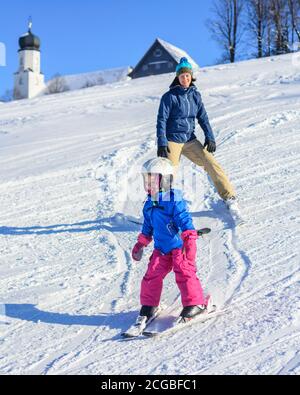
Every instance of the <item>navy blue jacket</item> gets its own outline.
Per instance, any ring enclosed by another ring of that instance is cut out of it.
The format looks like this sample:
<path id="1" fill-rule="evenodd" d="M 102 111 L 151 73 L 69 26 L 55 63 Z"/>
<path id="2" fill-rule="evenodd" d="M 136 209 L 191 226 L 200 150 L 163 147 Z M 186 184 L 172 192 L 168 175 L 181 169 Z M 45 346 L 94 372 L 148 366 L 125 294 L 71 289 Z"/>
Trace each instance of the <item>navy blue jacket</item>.
<path id="1" fill-rule="evenodd" d="M 142 233 L 147 236 L 153 236 L 154 240 L 154 248 L 160 250 L 163 254 L 167 254 L 174 249 L 183 247 L 183 243 L 180 236 L 179 231 L 191 230 L 195 229 L 190 215 L 187 210 L 186 203 L 182 196 L 182 192 L 178 190 L 172 190 L 168 192 L 161 192 L 159 193 L 157 202 L 152 201 L 150 194 L 145 203 L 143 211 L 144 217 L 144 222 L 142 230 Z"/>
<path id="2" fill-rule="evenodd" d="M 169 91 L 163 95 L 160 105 L 157 122 L 157 132 L 158 146 L 167 146 L 169 141 L 180 143 L 185 143 L 196 139 L 195 132 L 195 119 L 197 119 L 204 132 L 206 138 L 210 140 L 215 141 L 214 135 L 200 94 L 195 85 L 192 84 L 189 88 L 186 89 L 179 85 L 171 86 Z"/>

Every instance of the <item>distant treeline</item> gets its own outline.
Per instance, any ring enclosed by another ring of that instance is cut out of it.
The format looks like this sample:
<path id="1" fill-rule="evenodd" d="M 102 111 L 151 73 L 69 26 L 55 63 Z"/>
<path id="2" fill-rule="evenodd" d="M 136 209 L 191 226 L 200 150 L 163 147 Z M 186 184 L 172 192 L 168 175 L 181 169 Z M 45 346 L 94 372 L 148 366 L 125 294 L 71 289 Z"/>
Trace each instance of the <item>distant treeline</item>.
<path id="1" fill-rule="evenodd" d="M 300 0 L 213 0 L 212 11 L 212 17 L 207 23 L 213 37 L 219 44 L 223 52 L 219 62 L 234 62 L 238 59 L 255 57 L 259 58 L 276 55 L 284 54 L 300 50 Z"/>

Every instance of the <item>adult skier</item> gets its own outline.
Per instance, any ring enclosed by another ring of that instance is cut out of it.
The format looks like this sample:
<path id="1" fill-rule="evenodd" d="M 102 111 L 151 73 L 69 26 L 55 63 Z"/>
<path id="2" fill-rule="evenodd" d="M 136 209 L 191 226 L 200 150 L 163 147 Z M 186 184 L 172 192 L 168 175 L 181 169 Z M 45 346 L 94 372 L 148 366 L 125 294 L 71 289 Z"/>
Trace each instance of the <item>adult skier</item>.
<path id="1" fill-rule="evenodd" d="M 216 150 L 216 142 L 214 136 L 201 96 L 194 83 L 196 81 L 193 75 L 192 65 L 188 62 L 187 58 L 182 58 L 176 69 L 176 77 L 169 89 L 162 97 L 159 109 L 157 121 L 157 127 L 158 157 L 162 157 L 170 159 L 174 166 L 179 166 L 181 155 L 183 155 L 191 161 L 205 170 L 211 178 L 220 196 L 231 211 L 233 217 L 240 217 L 239 209 L 235 191 L 224 171 L 213 155 Z M 197 119 L 205 135 L 205 142 L 203 146 L 196 137 L 195 132 L 195 120 Z"/>
<path id="2" fill-rule="evenodd" d="M 135 325 L 127 333 L 128 337 L 140 334 L 150 320 L 158 314 L 164 278 L 173 270 L 175 274 L 176 283 L 180 291 L 183 308 L 180 316 L 188 320 L 199 314 L 206 312 L 208 300 L 204 295 L 200 281 L 196 274 L 196 242 L 198 235 L 180 191 L 172 189 L 174 170 L 172 162 L 165 158 L 156 158 L 146 162 L 143 166 L 142 172 L 144 179 L 144 187 L 148 197 L 143 208 L 144 222 L 141 234 L 138 236 L 138 240 L 132 251 L 132 257 L 136 262 L 141 260 L 143 249 L 149 245 L 154 238 L 154 250 L 151 256 L 147 271 L 142 281 L 141 287 L 140 300 L 142 306 Z"/>

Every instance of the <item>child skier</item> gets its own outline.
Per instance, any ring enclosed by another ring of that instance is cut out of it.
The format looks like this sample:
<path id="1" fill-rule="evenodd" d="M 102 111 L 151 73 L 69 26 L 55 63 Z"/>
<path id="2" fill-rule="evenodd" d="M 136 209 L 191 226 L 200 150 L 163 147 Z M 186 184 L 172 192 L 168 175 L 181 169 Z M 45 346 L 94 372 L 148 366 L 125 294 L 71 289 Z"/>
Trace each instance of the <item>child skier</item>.
<path id="1" fill-rule="evenodd" d="M 142 232 L 138 237 L 138 241 L 132 251 L 132 257 L 136 262 L 141 260 L 143 250 L 154 238 L 154 250 L 149 263 L 148 269 L 142 281 L 140 299 L 142 307 L 135 327 L 145 327 L 158 313 L 164 278 L 173 270 L 175 274 L 176 282 L 181 294 L 183 309 L 180 315 L 184 320 L 188 320 L 199 314 L 205 313 L 208 300 L 204 296 L 201 284 L 196 274 L 196 242 L 198 235 L 193 225 L 191 217 L 187 210 L 185 202 L 180 191 L 172 189 L 174 167 L 171 161 L 165 158 L 157 158 L 147 161 L 143 166 L 144 187 L 148 195 L 143 211 L 144 221 Z"/>

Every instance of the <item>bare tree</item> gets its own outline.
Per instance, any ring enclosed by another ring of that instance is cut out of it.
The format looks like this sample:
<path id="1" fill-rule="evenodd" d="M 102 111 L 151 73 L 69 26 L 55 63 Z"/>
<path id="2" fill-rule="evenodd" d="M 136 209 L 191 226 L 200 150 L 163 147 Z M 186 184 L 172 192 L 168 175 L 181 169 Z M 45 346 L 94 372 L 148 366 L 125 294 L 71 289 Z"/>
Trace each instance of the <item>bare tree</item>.
<path id="1" fill-rule="evenodd" d="M 225 52 L 222 61 L 226 61 L 235 62 L 237 54 L 240 49 L 241 40 L 244 28 L 246 34 L 248 53 L 253 57 L 253 47 L 256 48 L 255 56 L 259 58 L 265 56 L 278 55 L 288 53 L 292 50 L 300 50 L 300 0 L 214 0 L 212 12 L 214 16 L 208 23 L 214 39 L 221 45 Z M 299 43 L 296 48 L 295 42 Z"/>
<path id="2" fill-rule="evenodd" d="M 300 46 L 299 44 L 300 42 L 300 0 L 288 0 L 288 6 L 290 14 L 292 28 L 291 39 L 292 46 L 294 47 L 295 41 L 295 36 L 294 34 L 296 33 L 298 41 L 298 50 Z"/>
<path id="3" fill-rule="evenodd" d="M 91 88 L 89 87 L 94 87 L 95 85 L 95 83 L 89 80 L 85 81 L 81 88 L 82 89 Z"/>
<path id="4" fill-rule="evenodd" d="M 236 59 L 237 51 L 242 35 L 242 22 L 243 0 L 214 0 L 212 11 L 215 18 L 208 21 L 208 26 L 212 33 L 212 37 L 217 41 L 224 50 L 225 53 L 224 60 L 228 60 L 232 63 L 234 63 Z"/>
<path id="5" fill-rule="evenodd" d="M 97 85 L 104 85 L 105 84 L 105 80 L 104 80 L 103 76 L 99 75 L 97 78 L 96 86 Z"/>
<path id="6" fill-rule="evenodd" d="M 100 75 L 97 76 L 97 77 L 91 80 L 86 80 L 81 89 L 83 89 L 105 84 L 105 82 L 104 78 Z"/>
<path id="7" fill-rule="evenodd" d="M 257 51 L 257 57 L 262 58 L 268 51 L 268 29 L 269 13 L 268 8 L 269 4 L 269 0 L 247 0 L 248 22 L 250 34 L 255 37 L 256 41 Z"/>
<path id="8" fill-rule="evenodd" d="M 273 20 L 271 14 L 268 9 L 267 21 L 266 34 L 266 56 L 271 56 L 272 54 L 272 46 L 274 33 L 273 24 Z M 268 3 L 268 8 L 270 5 L 270 0 Z"/>
<path id="9" fill-rule="evenodd" d="M 53 78 L 48 85 L 47 89 L 47 93 L 50 94 L 61 93 L 69 90 L 69 88 L 64 77 L 63 78 L 59 73 L 55 74 Z"/>
<path id="10" fill-rule="evenodd" d="M 274 51 L 276 55 L 283 54 L 289 52 L 289 38 L 288 23 L 288 19 L 287 0 L 270 0 L 270 12 L 273 20 L 275 31 L 275 51 Z"/>

